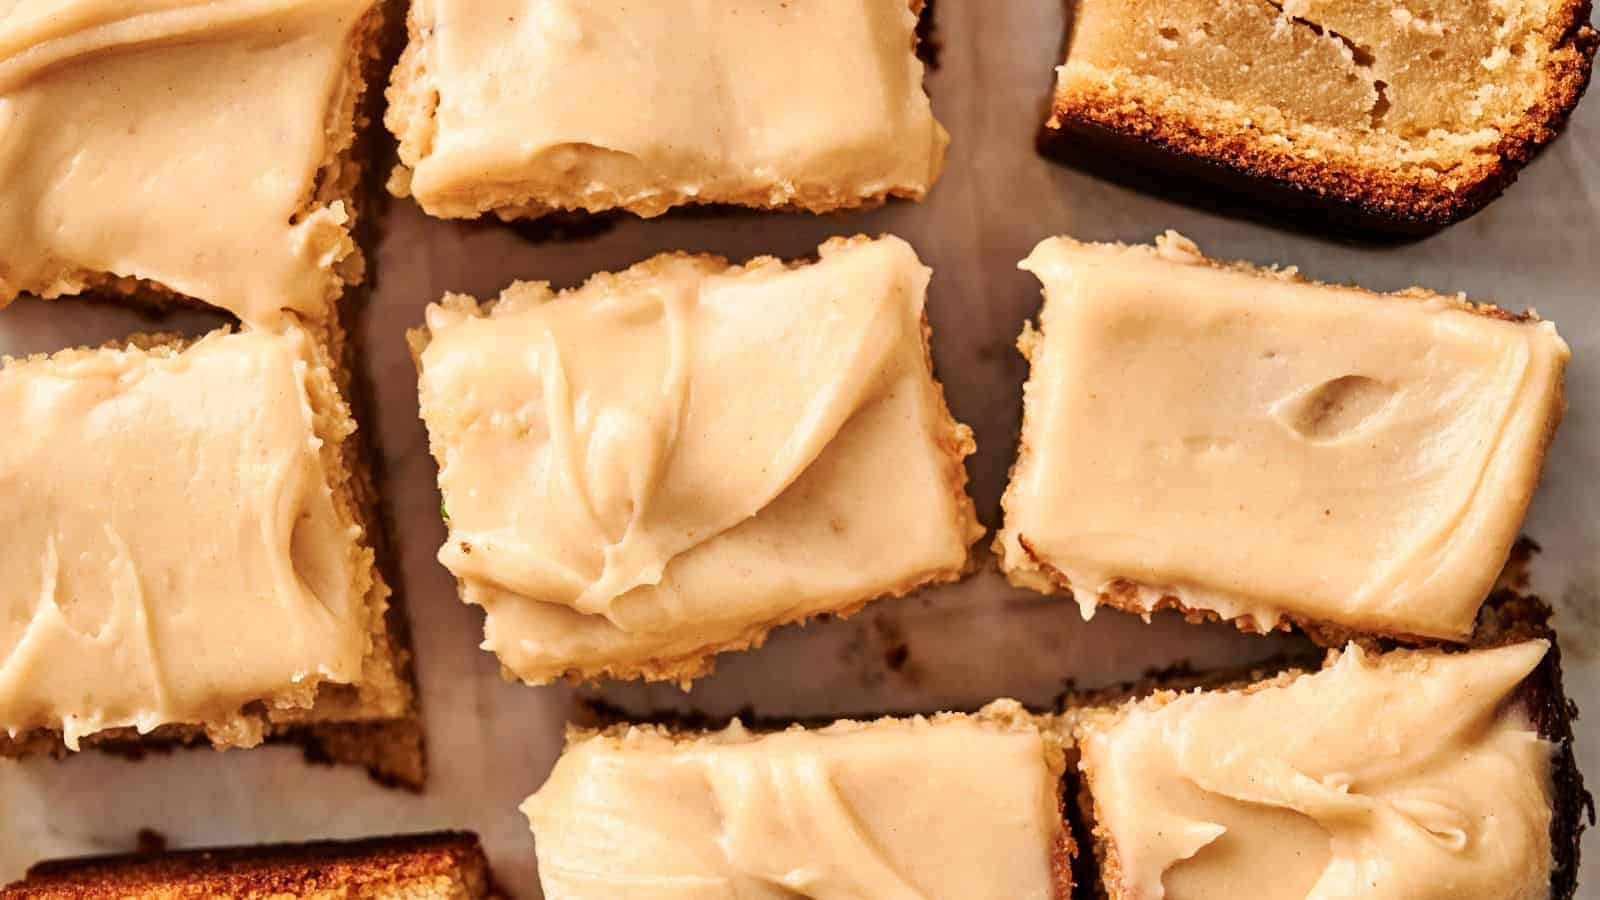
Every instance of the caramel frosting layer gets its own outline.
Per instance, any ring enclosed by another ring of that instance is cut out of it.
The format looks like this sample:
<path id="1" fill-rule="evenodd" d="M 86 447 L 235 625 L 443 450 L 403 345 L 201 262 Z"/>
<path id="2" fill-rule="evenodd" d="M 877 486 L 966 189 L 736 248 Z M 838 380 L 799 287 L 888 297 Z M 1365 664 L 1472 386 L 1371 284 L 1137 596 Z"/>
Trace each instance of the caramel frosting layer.
<path id="1" fill-rule="evenodd" d="M 359 55 L 354 33 L 372 0 L 0 0 L 0 305 L 24 291 L 50 297 L 77 293 L 112 279 L 142 279 L 225 309 L 252 323 L 274 321 L 284 309 L 320 316 L 341 290 L 354 246 L 347 229 L 350 209 L 321 188 L 344 177 L 336 158 L 350 144 Z"/>
<path id="2" fill-rule="evenodd" d="M 650 217 L 683 203 L 728 203 L 762 207 L 795 206 L 820 211 L 878 201 L 888 194 L 921 199 L 941 172 L 948 136 L 933 117 L 915 47 L 917 17 L 905 0 L 695 0 L 666 4 L 603 0 L 417 0 L 411 9 L 409 46 L 394 77 L 386 122 L 399 138 L 402 163 L 390 188 L 413 197 L 432 216 L 473 217 L 492 210 L 507 218 L 562 209 L 601 210 L 620 207 Z"/>
<path id="3" fill-rule="evenodd" d="M 679 661 L 755 640 L 771 626 L 826 611 L 849 611 L 872 599 L 959 575 L 979 530 L 966 497 L 960 459 L 972 450 L 969 430 L 950 419 L 926 356 L 921 318 L 929 272 L 903 240 L 829 241 L 816 264 L 789 266 L 768 257 L 734 268 L 715 258 L 666 255 L 557 295 L 546 284 L 516 284 L 489 308 L 455 295 L 427 310 L 428 343 L 420 355 L 422 411 L 439 464 L 450 534 L 438 557 L 462 582 L 463 598 L 487 610 L 486 645 L 520 678 L 540 683 L 570 672 L 680 676 Z"/>
<path id="4" fill-rule="evenodd" d="M 682 736 L 649 726 L 574 735 L 546 784 L 523 807 L 532 825 L 545 895 L 566 898 L 813 898 L 1057 900 L 1056 866 L 1064 870 L 1058 785 L 1063 763 L 1016 704 L 1001 700 L 978 715 L 839 723 L 820 730 L 754 734 L 735 723 L 723 732 Z"/>
<path id="5" fill-rule="evenodd" d="M 371 554 L 359 546 L 361 530 L 338 511 L 323 454 L 325 443 L 343 440 L 349 417 L 314 407 L 313 398 L 334 390 L 327 370 L 314 367 L 308 336 L 293 329 L 282 334 L 214 332 L 180 352 L 175 348 L 86 350 L 9 362 L 0 374 L 0 418 L 11 434 L 0 446 L 0 485 L 11 513 L 0 558 L 7 580 L 0 597 L 0 724 L 13 738 L 35 729 L 59 730 L 70 749 L 86 734 L 129 725 L 144 733 L 164 724 L 198 724 L 232 732 L 218 741 L 249 745 L 261 736 L 235 730 L 242 707 L 261 701 L 270 717 L 311 707 L 320 683 L 355 684 L 372 647 Z"/>
<path id="6" fill-rule="evenodd" d="M 1047 240 L 1021 265 L 1043 281 L 1046 299 L 1038 331 L 1028 330 L 1020 345 L 1031 361 L 1021 453 L 1004 501 L 1007 522 L 996 547 L 1012 580 L 1049 592 L 1068 588 L 1088 617 L 1101 601 L 1145 612 L 1172 601 L 1262 630 L 1292 620 L 1409 637 L 1465 639 L 1516 538 L 1563 407 L 1563 378 L 1569 350 L 1552 325 L 1418 290 L 1392 296 L 1306 282 L 1287 272 L 1210 264 L 1188 240 L 1170 233 L 1153 248 Z"/>
<path id="7" fill-rule="evenodd" d="M 1532 731 L 1525 711 L 1508 700 L 1548 651 L 1543 640 L 1472 652 L 1402 651 L 1374 657 L 1352 644 L 1322 673 L 1273 681 L 1244 691 L 1164 695 L 1131 705 L 1106 721 L 1091 717 L 1078 731 L 1099 840 L 1109 846 L 1106 882 L 1112 896 L 1126 900 L 1245 898 L 1249 900 L 1327 900 L 1353 896 L 1437 900 L 1468 896 L 1531 900 L 1549 897 L 1552 746 Z"/>

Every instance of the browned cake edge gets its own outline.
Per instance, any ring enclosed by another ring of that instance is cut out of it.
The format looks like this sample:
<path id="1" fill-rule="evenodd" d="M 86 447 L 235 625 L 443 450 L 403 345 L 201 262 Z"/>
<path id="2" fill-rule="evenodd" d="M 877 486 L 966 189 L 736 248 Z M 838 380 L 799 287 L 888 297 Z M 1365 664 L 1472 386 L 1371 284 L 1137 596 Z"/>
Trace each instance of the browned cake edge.
<path id="1" fill-rule="evenodd" d="M 0 890 L 0 898 L 7 900 L 94 900 L 138 896 L 159 891 L 162 897 L 232 896 L 242 898 L 296 896 L 315 891 L 348 890 L 367 897 L 386 887 L 414 889 L 430 882 L 466 891 L 464 896 L 474 898 L 497 896 L 488 864 L 476 835 L 468 832 L 439 832 L 348 841 L 325 841 L 80 858 L 42 862 L 30 868 L 25 879 Z"/>
<path id="2" fill-rule="evenodd" d="M 1247 134 L 1203 133 L 1198 127 L 1150 112 L 1144 105 L 1124 96 L 1085 96 L 1080 102 L 1053 91 L 1048 117 L 1037 139 L 1042 154 L 1141 188 L 1153 185 L 1195 205 L 1262 218 L 1296 228 L 1322 224 L 1355 235 L 1381 238 L 1424 236 L 1470 216 L 1499 196 L 1537 152 L 1557 136 L 1587 87 L 1600 34 L 1590 27 L 1591 0 L 1566 0 L 1560 13 L 1562 25 L 1549 60 L 1551 88 L 1514 128 L 1503 134 L 1482 174 L 1442 191 L 1422 186 L 1397 174 L 1282 153 Z"/>
<path id="3" fill-rule="evenodd" d="M 648 212 L 625 205 L 600 208 L 579 208 L 553 205 L 524 190 L 520 197 L 508 192 L 490 206 L 480 201 L 479 218 L 492 214 L 506 224 L 548 219 L 558 223 L 551 233 L 535 229 L 536 240 L 544 240 L 570 227 L 574 221 L 624 212 L 648 218 L 675 211 L 696 209 L 753 209 L 818 213 L 871 209 L 885 205 L 891 198 L 920 202 L 938 181 L 939 171 L 924 190 L 895 185 L 869 195 L 847 194 L 828 189 L 812 189 L 785 202 L 773 202 L 768 191 L 749 191 L 745 195 L 709 200 L 686 196 L 659 212 Z M 422 52 L 427 35 L 411 13 L 406 16 L 408 37 L 398 64 L 393 69 L 386 92 L 395 115 L 384 117 L 387 127 L 403 145 L 409 128 L 405 114 L 433 119 L 439 100 L 437 87 L 424 84 L 428 69 Z M 912 51 L 925 66 L 925 75 L 939 67 L 939 34 L 935 19 L 935 0 L 906 0 L 918 20 L 912 36 Z M 414 197 L 410 189 L 413 168 L 402 161 L 395 164 L 387 190 L 396 197 Z M 427 214 L 443 218 L 474 218 L 452 212 Z"/>
<path id="4" fill-rule="evenodd" d="M 354 239 L 373 203 L 372 191 L 366 190 L 366 163 L 371 151 L 370 124 L 379 114 L 383 91 L 371 89 L 382 84 L 386 74 L 386 23 L 391 19 L 390 8 L 396 0 L 376 0 L 352 30 L 348 74 L 345 87 L 328 110 L 327 154 L 317 171 L 310 194 L 301 208 L 305 212 L 336 201 L 343 201 L 349 218 L 346 229 Z M 210 303 L 184 294 L 157 280 L 79 269 L 68 274 L 84 284 L 80 291 L 44 299 L 75 298 L 134 305 L 156 314 L 177 310 L 217 310 Z M 367 265 L 362 242 L 356 239 L 350 253 L 334 267 L 339 281 L 328 304 L 335 307 L 339 294 L 364 282 Z M 0 297 L 0 309 L 9 302 Z M 23 296 L 40 296 L 26 291 Z"/>
<path id="5" fill-rule="evenodd" d="M 964 459 L 977 451 L 971 428 L 957 421 L 949 409 L 942 382 L 936 377 L 931 350 L 931 328 L 924 313 L 921 324 L 924 365 L 930 381 L 930 394 L 942 427 L 936 441 L 945 456 L 948 485 L 955 497 L 959 522 L 973 533 L 965 560 L 960 567 L 920 575 L 853 604 L 826 611 L 790 615 L 750 625 L 734 638 L 706 645 L 690 653 L 664 657 L 637 664 L 609 665 L 569 669 L 559 677 L 572 684 L 595 683 L 607 680 L 673 681 L 684 687 L 711 672 L 719 654 L 760 648 L 774 629 L 824 619 L 847 619 L 876 602 L 902 597 L 925 588 L 960 581 L 978 568 L 978 557 L 971 547 L 985 536 L 967 488 L 968 476 Z M 659 254 L 635 265 L 643 265 L 663 257 L 702 260 L 726 271 L 776 261 L 790 270 L 817 262 L 816 255 L 785 260 L 762 256 L 735 265 L 723 257 L 711 254 L 692 254 L 681 252 Z M 407 331 L 407 342 L 418 376 L 423 372 L 422 356 L 432 337 L 425 325 Z M 438 465 L 443 466 L 443 447 L 432 440 L 430 433 L 430 449 Z M 499 300 L 473 301 L 485 315 Z M 467 604 L 466 584 L 457 579 L 458 597 Z M 852 243 L 872 240 L 859 234 L 842 240 Z M 504 669 L 502 673 L 509 681 L 518 677 Z"/>
<path id="6" fill-rule="evenodd" d="M 1549 622 L 1553 610 L 1537 598 L 1501 589 L 1480 612 L 1475 637 L 1468 647 L 1437 645 L 1431 648 L 1452 653 L 1492 648 L 1540 638 L 1549 641 L 1550 649 L 1540 664 L 1519 687 L 1514 698 L 1525 707 L 1539 736 L 1557 746 L 1552 761 L 1552 815 L 1550 830 L 1552 859 L 1550 900 L 1573 900 L 1577 890 L 1582 833 L 1595 822 L 1595 805 L 1576 763 L 1573 726 L 1579 711 L 1564 692 L 1559 644 Z M 1155 675 L 1138 682 L 1093 693 L 1065 695 L 1058 703 L 1065 712 L 1106 712 L 1159 691 L 1230 690 L 1258 688 L 1316 671 L 1318 662 L 1302 658 L 1284 658 L 1250 666 L 1197 674 L 1185 671 Z M 1068 743 L 1068 787 L 1079 812 L 1073 823 L 1079 846 L 1088 846 L 1093 852 L 1080 854 L 1077 882 L 1086 895 L 1103 900 L 1119 900 L 1107 887 L 1119 878 L 1113 838 L 1099 823 L 1092 791 L 1080 768 L 1077 748 Z M 1396 642 L 1359 638 L 1356 642 L 1372 652 L 1385 652 L 1401 648 Z"/>
<path id="7" fill-rule="evenodd" d="M 378 783 L 420 791 L 425 782 L 426 770 L 422 723 L 419 716 L 408 620 L 403 604 L 391 592 L 383 571 L 388 549 L 386 535 L 375 513 L 376 495 L 368 465 L 368 444 L 357 431 L 337 443 L 337 453 L 330 457 L 342 477 L 333 492 L 336 504 L 363 529 L 366 547 L 375 555 L 367 604 L 383 604 L 385 653 L 404 692 L 405 714 L 399 717 L 351 721 L 265 722 L 265 743 L 298 744 L 311 762 L 362 766 Z M 210 746 L 212 742 L 201 725 L 169 724 L 142 735 L 133 727 L 107 729 L 81 738 L 80 745 L 136 760 L 153 751 Z M 350 347 L 338 322 L 302 323 L 314 339 L 313 353 L 331 375 L 342 400 L 348 405 Z M 65 746 L 60 731 L 39 729 L 13 738 L 0 732 L 0 759 L 47 755 L 64 760 L 76 755 Z M 196 340 L 170 334 L 137 334 L 101 345 L 112 350 L 130 346 L 146 350 L 171 347 L 177 353 Z M 265 719 L 264 710 L 251 715 Z"/>
<path id="8" fill-rule="evenodd" d="M 868 724 L 885 720 L 902 720 L 919 715 L 935 721 L 941 718 L 967 717 L 1014 726 L 1014 719 L 982 710 L 950 710 L 928 713 L 905 712 L 824 717 L 784 718 L 762 717 L 747 709 L 730 716 L 709 716 L 695 712 L 663 712 L 635 716 L 598 698 L 582 698 L 576 704 L 567 729 L 566 742 L 569 746 L 574 739 L 598 733 L 621 733 L 635 726 L 652 727 L 683 737 L 723 730 L 736 719 L 752 734 L 771 734 L 798 728 L 814 730 L 845 722 Z M 1054 886 L 1054 900 L 1073 900 L 1075 888 L 1087 882 L 1073 880 L 1080 871 L 1085 854 L 1069 809 L 1075 795 L 1075 754 L 1066 734 L 1046 721 L 1051 713 L 1024 707 L 1020 713 L 1039 729 L 1051 771 L 1059 771 L 1057 803 L 1062 825 L 1051 851 L 1050 867 Z"/>

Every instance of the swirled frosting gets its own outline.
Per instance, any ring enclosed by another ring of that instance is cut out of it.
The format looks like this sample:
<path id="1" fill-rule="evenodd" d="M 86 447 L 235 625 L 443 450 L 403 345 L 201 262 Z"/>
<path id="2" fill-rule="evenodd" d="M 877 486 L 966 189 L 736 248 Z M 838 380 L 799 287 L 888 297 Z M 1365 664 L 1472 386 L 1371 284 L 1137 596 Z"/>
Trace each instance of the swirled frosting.
<path id="1" fill-rule="evenodd" d="M 1100 836 L 1109 846 L 1107 886 L 1119 900 L 1246 898 L 1250 900 L 1329 900 L 1359 896 L 1414 900 L 1449 900 L 1463 896 L 1539 900 L 1550 895 L 1551 747 L 1532 730 L 1524 710 L 1507 699 L 1544 657 L 1549 644 L 1536 640 L 1494 649 L 1450 654 L 1433 651 L 1400 651 L 1374 657 L 1352 644 L 1325 670 L 1249 690 L 1159 696 L 1081 725 L 1078 738 Z"/>
<path id="2" fill-rule="evenodd" d="M 365 0 L 0 0 L 0 305 L 24 291 L 49 296 L 77 293 L 105 278 L 142 278 L 227 310 L 250 322 L 274 321 L 284 308 L 319 316 L 343 286 L 341 262 L 353 252 L 344 202 L 317 196 L 320 178 L 342 178 L 336 168 L 319 175 L 351 139 L 355 27 L 372 3 Z"/>
<path id="3" fill-rule="evenodd" d="M 34 729 L 59 730 L 75 750 L 80 736 L 125 725 L 145 731 L 173 723 L 228 727 L 246 705 L 262 701 L 272 713 L 311 707 L 320 683 L 357 684 L 372 643 L 371 554 L 359 546 L 360 528 L 338 512 L 323 454 L 325 442 L 342 440 L 349 419 L 324 407 L 333 388 L 328 371 L 314 365 L 305 333 L 293 329 L 282 334 L 215 332 L 183 350 L 126 348 L 68 352 L 8 364 L 0 374 L 0 415 L 11 434 L 0 446 L 0 485 L 10 513 L 0 563 L 8 578 L 0 595 L 0 724 L 13 738 Z M 261 737 L 234 733 L 229 742 L 249 744 Z"/>
<path id="4" fill-rule="evenodd" d="M 891 195 L 922 198 L 941 171 L 948 136 L 934 119 L 914 49 L 917 18 L 906 0 L 682 0 L 669 4 L 602 0 L 416 0 L 410 11 L 411 41 L 394 77 L 386 122 L 399 138 L 403 167 L 390 187 L 439 217 L 473 217 L 493 209 L 508 218 L 559 209 L 623 209 L 656 216 L 675 205 L 696 202 L 828 209 L 860 205 Z"/>
<path id="5" fill-rule="evenodd" d="M 830 241 L 815 264 L 791 266 L 765 258 L 737 268 L 709 257 L 663 256 L 556 296 L 543 284 L 515 285 L 487 310 L 466 297 L 451 297 L 427 310 L 428 342 L 420 357 L 422 410 L 438 461 L 450 532 L 438 558 L 462 581 L 464 598 L 487 609 L 486 643 L 514 673 L 529 681 L 549 680 L 566 672 L 631 671 L 654 660 L 693 656 L 816 612 L 853 608 L 877 596 L 958 574 L 979 531 L 963 491 L 959 459 L 971 448 L 968 432 L 950 419 L 928 367 L 920 320 L 929 273 L 904 241 Z"/>
<path id="6" fill-rule="evenodd" d="M 1025 333 L 1022 345 L 1031 361 L 1021 453 L 1004 501 L 1006 526 L 995 545 L 1012 580 L 1049 592 L 1068 588 L 1088 617 L 1104 599 L 1145 612 L 1166 598 L 1265 630 L 1287 617 L 1361 631 L 1464 640 L 1518 534 L 1563 406 L 1563 377 L 1570 350 L 1549 322 L 1522 320 L 1420 290 L 1388 296 L 1299 280 L 1293 274 L 1209 263 L 1189 241 L 1170 232 L 1154 248 L 1047 240 L 1022 264 L 1043 282 L 1046 298 L 1038 330 Z"/>
<path id="7" fill-rule="evenodd" d="M 523 807 L 533 827 L 540 874 L 546 896 L 569 898 L 686 898 L 936 900 L 1055 900 L 1062 822 L 1057 793 L 1061 763 L 1013 702 L 1001 701 L 979 715 L 840 723 L 819 730 L 753 734 L 736 723 L 722 732 L 679 736 L 650 726 L 574 736 L 545 785 Z"/>

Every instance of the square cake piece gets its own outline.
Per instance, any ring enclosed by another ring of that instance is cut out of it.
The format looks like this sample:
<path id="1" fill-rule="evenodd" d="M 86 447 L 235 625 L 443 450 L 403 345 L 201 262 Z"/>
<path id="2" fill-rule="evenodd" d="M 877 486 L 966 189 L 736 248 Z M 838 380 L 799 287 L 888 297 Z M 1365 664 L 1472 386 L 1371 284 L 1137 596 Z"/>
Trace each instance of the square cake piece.
<path id="1" fill-rule="evenodd" d="M 263 4 L 246 0 L 173 0 L 109 3 L 99 0 L 11 0 L 0 12 L 0 306 L 24 292 L 51 298 L 89 291 L 127 294 L 159 302 L 178 296 L 217 306 L 252 324 L 276 320 L 284 309 L 323 317 L 346 283 L 360 281 L 363 262 L 350 234 L 362 168 L 355 152 L 367 78 L 376 66 L 384 4 L 369 0 L 291 0 Z"/>
<path id="2" fill-rule="evenodd" d="M 1541 623 L 1514 622 L 1490 644 L 1470 651 L 1402 650 L 1380 653 L 1354 644 L 1330 654 L 1321 672 L 1291 671 L 1251 683 L 1184 692 L 1162 689 L 1144 698 L 1068 712 L 1081 774 L 1077 799 L 1099 868 L 1098 895 L 1113 900 L 1232 898 L 1239 900 L 1299 900 L 1306 897 L 1479 897 L 1569 900 L 1575 892 L 1578 846 L 1589 801 L 1572 754 L 1571 706 L 1561 692 L 1558 654 Z M 1518 599 L 1510 606 L 1548 616 L 1541 603 Z"/>
<path id="3" fill-rule="evenodd" d="M 480 900 L 496 896 L 489 869 L 477 836 L 469 833 L 436 833 L 356 840 L 223 848 L 52 861 L 33 866 L 25 879 L 0 891 L 7 900 L 87 900 L 93 898 L 132 900 L 180 900 L 223 897 L 233 900 L 288 900 L 294 898 L 357 900 Z"/>
<path id="4" fill-rule="evenodd" d="M 710 256 L 663 255 L 557 295 L 545 283 L 517 283 L 490 304 L 451 294 L 427 311 L 427 328 L 411 333 L 420 372 L 420 403 L 439 473 L 449 534 L 438 558 L 458 578 L 462 599 L 486 609 L 486 643 L 511 673 L 530 683 L 603 676 L 687 681 L 708 669 L 712 653 L 759 645 L 770 628 L 825 613 L 850 614 L 870 601 L 958 578 L 967 567 L 969 546 L 983 534 L 965 491 L 964 459 L 974 448 L 969 429 L 952 420 L 931 370 L 922 308 L 930 274 L 906 242 L 894 238 L 830 240 L 815 263 L 788 264 L 764 257 L 736 267 Z"/>
<path id="5" fill-rule="evenodd" d="M 1563 377 L 1569 351 L 1552 324 L 1416 289 L 1391 296 L 1308 282 L 1293 273 L 1209 262 L 1185 238 L 1169 232 L 1155 247 L 1081 244 L 1065 238 L 1046 240 L 1022 265 L 1045 285 L 1039 328 L 1025 331 L 1019 345 L 1031 362 L 1019 455 L 1003 502 L 1006 524 L 995 546 L 1012 581 L 1049 593 L 1068 589 L 1088 616 L 1102 603 L 1146 614 L 1167 606 L 1263 632 L 1295 623 L 1330 643 L 1352 633 L 1423 639 L 1464 640 L 1513 547 L 1563 408 Z"/>
<path id="6" fill-rule="evenodd" d="M 355 425 L 337 387 L 336 368 L 317 337 L 292 326 L 280 332 L 218 330 L 191 343 L 160 337 L 137 337 L 120 345 L 7 360 L 0 372 L 0 419 L 11 426 L 0 446 L 0 486 L 10 522 L 0 561 L 0 755 L 209 741 L 214 747 L 250 747 L 274 738 L 300 741 L 318 756 L 367 765 L 378 777 L 419 787 L 422 776 L 420 732 L 414 717 L 407 651 L 389 612 L 389 590 L 376 566 L 367 527 L 370 486 L 352 435 Z"/>
<path id="7" fill-rule="evenodd" d="M 1498 196 L 1539 148 L 1555 137 L 1587 85 L 1597 41 L 1587 0 L 1472 0 L 1381 3 L 1333 0 L 1073 0 L 1067 49 L 1044 138 L 1045 147 L 1103 167 L 1108 160 L 1131 161 L 1165 179 L 1173 175 L 1221 187 L 1231 202 L 1250 195 L 1272 214 L 1317 219 L 1377 232 L 1425 233 L 1470 215 Z"/>
<path id="8" fill-rule="evenodd" d="M 679 731 L 652 725 L 570 730 L 566 748 L 545 785 L 522 807 L 532 825 L 545 896 L 576 900 L 672 896 L 936 898 L 963 900 L 1070 900 L 1073 843 L 1061 809 L 1062 748 L 1013 701 L 997 701 L 977 714 L 838 722 L 823 728 L 756 732 L 735 723 L 714 732 Z"/>
<path id="9" fill-rule="evenodd" d="M 641 3 L 624 0 L 415 0 L 409 13 L 409 44 L 392 79 L 386 123 L 399 139 L 401 160 L 389 187 L 436 217 L 471 218 L 491 211 L 506 220 L 562 210 L 625 210 L 652 217 L 680 204 L 709 203 L 823 212 L 878 203 L 890 196 L 922 199 L 941 171 L 949 137 L 933 117 L 915 45 L 921 0 L 725 0 L 711 4 Z"/>

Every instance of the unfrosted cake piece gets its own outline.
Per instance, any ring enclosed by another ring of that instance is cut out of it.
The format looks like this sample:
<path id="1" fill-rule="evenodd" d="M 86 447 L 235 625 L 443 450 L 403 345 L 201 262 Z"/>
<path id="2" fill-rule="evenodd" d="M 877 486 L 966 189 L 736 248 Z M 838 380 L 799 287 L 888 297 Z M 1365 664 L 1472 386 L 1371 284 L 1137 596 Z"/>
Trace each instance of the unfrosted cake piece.
<path id="1" fill-rule="evenodd" d="M 1018 346 L 1031 361 L 1019 455 L 1004 499 L 1005 525 L 994 546 L 1012 581 L 1046 592 L 1070 591 L 1087 617 L 1102 603 L 1144 614 L 1169 607 L 1264 632 L 1293 623 L 1334 644 L 1351 633 L 1463 641 L 1513 547 L 1563 409 L 1563 378 L 1570 350 L 1550 323 L 1418 289 L 1389 295 L 1308 282 L 1292 272 L 1210 262 L 1190 241 L 1170 232 L 1152 247 L 1045 240 L 1022 265 L 1045 285 L 1039 327 L 1026 329 Z"/>
<path id="2" fill-rule="evenodd" d="M 1468 216 L 1498 195 L 1540 146 L 1553 139 L 1586 87 L 1596 42 L 1587 0 L 1493 0 L 1372 2 L 1359 0 L 1074 0 L 1066 54 L 1044 136 L 1045 144 L 1079 156 L 1146 157 L 1147 167 L 1216 182 L 1233 193 L 1258 193 L 1266 206 L 1321 213 L 1364 230 L 1425 232 Z"/>
<path id="3" fill-rule="evenodd" d="M 358 840 L 238 847 L 52 861 L 33 866 L 24 880 L 0 890 L 6 900 L 184 900 L 210 898 L 237 900 L 290 900 L 295 897 L 322 900 L 480 900 L 496 896 L 486 859 L 476 835 L 456 831 Z"/>
<path id="4" fill-rule="evenodd" d="M 532 825 L 545 897 L 569 900 L 705 896 L 753 898 L 927 898 L 931 900 L 1070 900 L 1073 845 L 1061 808 L 1062 750 L 1056 738 L 1012 701 L 997 701 L 976 714 L 837 722 L 824 728 L 753 732 L 736 721 L 722 731 L 685 731 L 650 725 L 620 725 L 602 730 L 574 729 L 547 783 L 522 806 Z"/>
<path id="5" fill-rule="evenodd" d="M 418 0 L 410 6 L 408 46 L 392 78 L 386 123 L 400 140 L 400 160 L 389 187 L 399 196 L 411 196 L 432 216 L 469 219 L 490 211 L 507 220 L 563 210 L 602 211 L 617 208 L 652 217 L 681 204 L 711 203 L 820 212 L 876 204 L 890 196 L 922 199 L 941 171 L 949 137 L 933 117 L 915 47 L 921 0 L 724 0 L 713 4 L 641 3 L 624 0 Z"/>
<path id="6" fill-rule="evenodd" d="M 0 306 L 22 293 L 51 297 L 87 292 L 125 294 L 160 303 L 179 296 L 212 304 L 254 324 L 275 321 L 285 309 L 322 317 L 347 284 L 361 280 L 362 257 L 350 236 L 362 166 L 355 150 L 367 78 L 377 59 L 384 4 L 366 0 L 13 0 L 0 4 L 0 226 Z"/>
<path id="7" fill-rule="evenodd" d="M 1538 618 L 1511 622 L 1493 644 L 1468 651 L 1400 650 L 1382 653 L 1353 644 L 1331 654 L 1319 672 L 1290 671 L 1245 685 L 1188 691 L 1158 690 L 1142 699 L 1072 710 L 1064 719 L 1073 734 L 1080 780 L 1078 803 L 1099 869 L 1098 895 L 1113 900 L 1194 900 L 1221 896 L 1246 900 L 1300 900 L 1307 897 L 1482 897 L 1569 900 L 1575 892 L 1579 843 L 1589 799 L 1572 756 L 1571 706 L 1561 692 L 1558 654 L 1541 620 L 1549 611 L 1536 601 L 1515 600 L 1507 609 L 1519 615 L 1531 608 Z"/>
<path id="8" fill-rule="evenodd" d="M 967 567 L 968 548 L 982 533 L 965 490 L 963 459 L 974 450 L 970 431 L 952 419 L 931 370 L 922 308 L 930 274 L 908 244 L 893 238 L 829 240 L 816 262 L 789 264 L 763 257 L 736 267 L 719 258 L 669 253 L 557 294 L 544 283 L 517 283 L 488 304 L 451 294 L 427 310 L 427 327 L 411 333 L 420 372 L 420 405 L 437 462 L 449 533 L 438 558 L 458 578 L 462 600 L 486 608 L 486 641 L 512 675 L 537 685 L 565 676 L 688 680 L 708 670 L 712 653 L 759 645 L 770 628 L 825 613 L 850 614 L 871 600 L 958 578 Z"/>
<path id="9" fill-rule="evenodd" d="M 355 426 L 337 385 L 340 377 L 321 339 L 299 327 L 278 331 L 214 332 L 190 343 L 163 337 L 137 337 L 116 345 L 6 361 L 0 372 L 0 417 L 11 433 L 0 445 L 0 473 L 10 522 L 0 555 L 0 755 L 59 754 L 90 746 L 129 750 L 159 744 L 208 742 L 217 748 L 253 746 L 270 739 L 298 740 L 317 756 L 367 765 L 380 779 L 421 786 L 421 740 L 409 683 L 409 657 L 367 534 L 369 481 L 352 436 Z"/>

